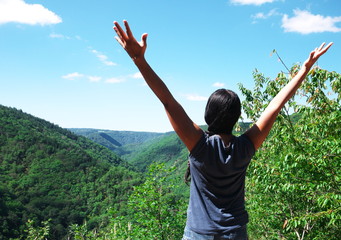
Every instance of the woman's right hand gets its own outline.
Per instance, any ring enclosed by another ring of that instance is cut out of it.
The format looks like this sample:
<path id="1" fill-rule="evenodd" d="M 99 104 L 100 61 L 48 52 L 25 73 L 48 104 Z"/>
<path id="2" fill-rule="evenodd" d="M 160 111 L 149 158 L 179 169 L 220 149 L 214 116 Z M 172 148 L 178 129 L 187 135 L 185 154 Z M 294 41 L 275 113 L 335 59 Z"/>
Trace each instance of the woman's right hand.
<path id="1" fill-rule="evenodd" d="M 319 58 L 321 56 L 325 53 L 326 53 L 333 43 L 333 41 L 326 46 L 325 47 L 325 43 L 323 43 L 317 48 L 311 52 L 308 58 L 304 63 L 303 65 L 308 68 L 310 69 L 315 63 Z"/>
<path id="2" fill-rule="evenodd" d="M 141 40 L 139 43 L 134 37 L 126 20 L 123 20 L 126 30 L 126 32 L 123 30 L 117 21 L 113 21 L 115 26 L 113 28 L 117 34 L 118 35 L 114 37 L 126 51 L 133 61 L 144 58 L 144 56 L 146 49 L 147 45 L 146 41 L 147 39 L 147 35 L 146 33 L 142 35 Z"/>

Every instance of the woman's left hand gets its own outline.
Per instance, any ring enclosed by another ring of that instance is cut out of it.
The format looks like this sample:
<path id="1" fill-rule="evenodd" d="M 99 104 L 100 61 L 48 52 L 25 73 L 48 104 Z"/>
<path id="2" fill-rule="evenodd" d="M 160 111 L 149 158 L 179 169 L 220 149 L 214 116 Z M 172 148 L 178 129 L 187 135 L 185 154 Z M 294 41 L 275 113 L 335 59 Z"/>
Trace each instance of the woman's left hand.
<path id="1" fill-rule="evenodd" d="M 134 61 L 138 59 L 144 58 L 145 50 L 146 52 L 147 42 L 146 44 L 147 35 L 146 33 L 142 35 L 141 40 L 139 43 L 134 37 L 126 20 L 123 20 L 126 30 L 126 32 L 123 30 L 117 21 L 114 21 L 114 29 L 117 34 L 118 35 L 114 37 L 126 51 L 128 54 L 132 59 Z"/>

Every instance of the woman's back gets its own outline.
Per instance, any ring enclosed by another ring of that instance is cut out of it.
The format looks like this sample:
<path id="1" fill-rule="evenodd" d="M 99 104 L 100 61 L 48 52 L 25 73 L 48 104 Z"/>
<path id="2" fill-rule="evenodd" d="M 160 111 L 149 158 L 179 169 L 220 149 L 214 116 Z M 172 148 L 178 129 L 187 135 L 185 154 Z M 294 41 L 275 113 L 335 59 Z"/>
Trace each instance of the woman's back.
<path id="1" fill-rule="evenodd" d="M 255 152 L 253 144 L 246 135 L 232 138 L 227 148 L 219 135 L 210 136 L 205 133 L 189 155 L 191 175 L 191 185 L 190 200 L 187 217 L 187 224 L 190 229 L 201 234 L 223 234 L 244 225 L 248 222 L 248 217 L 244 205 L 244 190 L 246 169 L 251 159 Z"/>

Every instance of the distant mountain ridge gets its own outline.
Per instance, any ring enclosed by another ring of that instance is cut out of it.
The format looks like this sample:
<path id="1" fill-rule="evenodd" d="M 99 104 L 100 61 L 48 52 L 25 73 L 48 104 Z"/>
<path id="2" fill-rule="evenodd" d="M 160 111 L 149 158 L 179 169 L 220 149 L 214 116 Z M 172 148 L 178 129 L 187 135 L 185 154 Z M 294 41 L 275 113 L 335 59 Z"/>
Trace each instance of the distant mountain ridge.
<path id="1" fill-rule="evenodd" d="M 106 130 L 101 129 L 81 128 L 70 128 L 69 130 L 76 134 L 83 136 L 107 148 L 116 153 L 123 158 L 128 155 L 140 149 L 141 145 L 145 144 L 145 143 L 164 136 L 170 133 L 166 133 L 144 132 L 126 131 Z"/>
<path id="2" fill-rule="evenodd" d="M 130 131 L 108 130 L 103 129 L 85 128 L 69 128 L 69 130 L 79 135 L 85 136 L 94 137 L 93 135 L 96 134 L 100 135 L 101 134 L 105 134 L 109 136 L 116 141 L 120 145 L 135 144 L 142 143 L 149 140 L 165 134 L 165 133 L 148 132 L 138 131 Z"/>

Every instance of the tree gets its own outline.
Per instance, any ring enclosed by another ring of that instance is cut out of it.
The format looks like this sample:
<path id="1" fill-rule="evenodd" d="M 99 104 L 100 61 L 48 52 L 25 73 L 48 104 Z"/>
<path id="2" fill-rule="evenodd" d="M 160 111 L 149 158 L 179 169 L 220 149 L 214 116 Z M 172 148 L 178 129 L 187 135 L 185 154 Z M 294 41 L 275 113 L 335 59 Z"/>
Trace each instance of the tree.
<path id="1" fill-rule="evenodd" d="M 185 225 L 186 201 L 185 201 L 174 194 L 174 189 L 176 185 L 170 179 L 171 174 L 174 172 L 175 168 L 165 168 L 163 164 L 158 163 L 156 164 L 152 164 L 149 168 L 149 172 L 145 182 L 142 185 L 135 187 L 133 194 L 131 195 L 128 203 L 134 212 L 134 219 L 132 227 L 139 226 L 138 232 L 147 239 L 180 239 L 182 235 L 184 226 Z"/>
<path id="2" fill-rule="evenodd" d="M 341 114 L 340 107 L 341 75 L 335 72 L 331 72 L 318 68 L 314 68 L 310 72 L 302 86 L 295 96 L 291 99 L 281 112 L 269 136 L 257 153 L 249 168 L 247 182 L 247 200 L 250 217 L 249 232 L 251 239 L 338 239 L 341 234 L 341 192 L 340 188 L 341 170 L 340 162 L 341 144 Z M 298 70 L 299 66 L 293 66 L 290 76 L 280 72 L 274 81 L 255 70 L 253 76 L 256 84 L 252 91 L 240 85 L 240 89 L 245 97 L 243 108 L 248 118 L 255 121 L 270 101 Z"/>
<path id="3" fill-rule="evenodd" d="M 174 168 L 166 168 L 164 163 L 154 163 L 149 167 L 149 171 L 145 180 L 141 185 L 134 187 L 134 191 L 129 197 L 126 215 L 117 215 L 113 210 L 111 220 L 108 226 L 93 230 L 88 230 L 85 223 L 83 226 L 73 225 L 70 230 L 72 236 L 76 239 L 151 239 L 167 240 L 181 239 L 185 225 L 187 201 L 182 197 L 174 194 L 176 186 L 173 182 Z"/>

